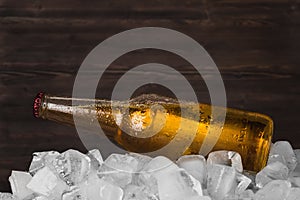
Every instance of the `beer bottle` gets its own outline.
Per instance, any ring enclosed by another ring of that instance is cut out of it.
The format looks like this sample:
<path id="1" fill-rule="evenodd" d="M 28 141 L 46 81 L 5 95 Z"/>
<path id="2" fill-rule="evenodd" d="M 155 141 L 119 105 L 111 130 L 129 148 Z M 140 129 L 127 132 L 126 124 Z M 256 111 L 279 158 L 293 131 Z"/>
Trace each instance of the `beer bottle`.
<path id="1" fill-rule="evenodd" d="M 114 143 L 126 150 L 141 153 L 154 151 L 163 147 L 175 138 L 179 128 L 183 132 L 185 137 L 190 137 L 192 131 L 190 127 L 198 127 L 191 144 L 183 151 L 183 154 L 198 154 L 205 137 L 209 137 L 208 132 L 209 127 L 212 131 L 216 123 L 212 123 L 212 106 L 200 103 L 192 104 L 188 102 L 180 104 L 176 99 L 161 96 L 154 94 L 144 94 L 127 101 L 116 101 L 101 99 L 86 99 L 52 96 L 40 92 L 35 99 L 33 112 L 35 117 L 41 118 L 54 121 L 65 124 L 74 125 L 73 116 L 87 122 L 80 125 L 88 129 L 90 125 L 86 119 L 92 119 L 91 115 L 95 116 L 106 136 Z M 242 158 L 244 169 L 251 171 L 259 171 L 265 166 L 267 161 L 273 132 L 273 122 L 271 118 L 262 114 L 229 108 L 224 108 L 226 113 L 226 118 L 219 137 L 212 150 L 229 150 L 239 152 Z M 200 117 L 197 121 L 191 116 L 187 115 L 183 117 L 180 115 L 184 111 L 192 116 L 195 111 L 200 112 Z M 146 137 L 136 137 L 140 134 L 146 134 Z M 154 107 L 161 108 L 162 105 L 164 112 Z"/>

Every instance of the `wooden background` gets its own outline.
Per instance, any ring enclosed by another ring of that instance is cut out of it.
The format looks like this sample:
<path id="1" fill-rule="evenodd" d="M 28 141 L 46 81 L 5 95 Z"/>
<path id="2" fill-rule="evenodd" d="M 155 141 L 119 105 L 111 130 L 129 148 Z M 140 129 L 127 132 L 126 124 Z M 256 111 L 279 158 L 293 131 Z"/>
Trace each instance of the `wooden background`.
<path id="1" fill-rule="evenodd" d="M 49 1 L 37 0 L 0 0 L 0 149 L 0 191 L 9 191 L 8 177 L 12 169 L 19 170 L 28 169 L 32 152 L 54 149 L 60 151 L 71 148 L 85 151 L 74 128 L 32 118 L 32 101 L 37 92 L 42 90 L 56 95 L 71 95 L 76 72 L 84 58 L 95 46 L 108 37 L 125 30 L 138 27 L 151 26 L 170 28 L 184 33 L 198 41 L 210 54 L 218 66 L 224 80 L 229 106 L 264 113 L 271 116 L 275 123 L 274 140 L 282 139 L 291 141 L 295 148 L 300 148 L 300 134 L 299 130 L 300 70 L 300 5 L 298 0 L 220 0 L 216 1 L 202 0 L 155 0 L 149 1 L 131 0 L 103 1 L 89 0 L 53 0 Z M 183 60 L 169 53 L 151 50 L 143 50 L 130 53 L 116 60 L 110 68 L 112 69 L 103 79 L 101 88 L 98 92 L 98 98 L 110 97 L 111 90 L 117 78 L 132 66 L 153 61 L 168 64 L 180 70 L 189 79 L 198 95 L 199 101 L 209 103 L 208 93 L 201 77 L 193 72 L 191 66 Z M 150 86 L 140 91 L 162 91 L 162 87 Z M 113 69 L 118 69 L 116 73 Z"/>

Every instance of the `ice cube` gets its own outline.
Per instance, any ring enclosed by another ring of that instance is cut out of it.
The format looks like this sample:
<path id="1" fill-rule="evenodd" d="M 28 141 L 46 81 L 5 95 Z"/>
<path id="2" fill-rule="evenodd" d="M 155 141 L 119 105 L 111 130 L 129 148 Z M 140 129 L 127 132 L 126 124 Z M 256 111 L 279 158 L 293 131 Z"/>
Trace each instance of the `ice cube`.
<path id="1" fill-rule="evenodd" d="M 37 193 L 44 196 L 49 196 L 52 192 L 55 187 L 60 183 L 58 182 L 63 182 L 47 167 L 43 167 L 45 168 L 40 169 L 33 177 L 27 185 L 27 189 L 28 188 L 36 193 Z"/>
<path id="2" fill-rule="evenodd" d="M 276 161 L 269 164 L 265 167 L 258 173 L 257 173 L 255 181 L 257 187 L 261 188 L 268 183 L 273 180 L 278 180 L 276 179 L 282 180 L 286 180 L 288 179 L 289 171 L 287 167 L 283 164 L 280 162 Z"/>
<path id="3" fill-rule="evenodd" d="M 248 187 L 252 181 L 251 179 L 246 176 L 242 175 L 244 174 L 237 173 L 236 179 L 237 183 L 237 186 L 235 190 L 235 194 L 242 194 Z"/>
<path id="4" fill-rule="evenodd" d="M 208 196 L 194 196 L 189 199 L 190 200 L 210 200 L 212 199 Z"/>
<path id="5" fill-rule="evenodd" d="M 239 195 L 235 194 L 231 194 L 227 196 L 222 199 L 223 200 L 239 200 L 239 198 L 240 200 Z"/>
<path id="6" fill-rule="evenodd" d="M 158 156 L 154 158 L 151 161 L 145 165 L 138 175 L 137 185 L 141 185 L 139 186 L 145 185 L 150 192 L 158 195 L 158 191 L 157 178 L 161 175 L 159 174 L 163 174 L 179 169 L 179 167 L 173 162 L 169 159 L 163 156 Z"/>
<path id="7" fill-rule="evenodd" d="M 100 179 L 95 175 L 95 176 L 90 177 L 86 180 L 75 186 L 71 186 L 69 190 L 64 192 L 62 195 L 62 200 L 122 200 L 123 196 L 123 190 L 119 187 L 110 183 Z"/>
<path id="8" fill-rule="evenodd" d="M 149 192 L 150 193 L 155 195 L 158 196 L 158 186 L 156 178 L 152 174 L 148 173 L 142 173 L 144 174 L 139 174 L 138 178 L 135 182 L 134 184 L 139 185 L 137 186 L 145 187 Z"/>
<path id="9" fill-rule="evenodd" d="M 77 185 L 77 188 L 78 186 L 80 190 L 78 193 L 82 198 L 86 198 L 89 200 L 95 200 L 100 199 L 100 191 L 104 184 L 110 184 L 103 180 L 99 179 L 96 173 L 90 173 L 87 179 L 83 182 Z"/>
<path id="10" fill-rule="evenodd" d="M 101 154 L 99 150 L 97 149 L 92 149 L 94 150 L 90 150 L 87 154 L 88 158 L 89 157 L 91 161 L 91 165 L 94 169 L 98 170 L 99 168 L 103 163 L 103 159 Z"/>
<path id="11" fill-rule="evenodd" d="M 202 192 L 203 190 L 203 195 L 205 196 L 209 196 L 208 192 L 206 188 L 203 188 Z"/>
<path id="12" fill-rule="evenodd" d="M 90 173 L 87 179 L 79 184 L 75 186 L 74 191 L 74 195 L 80 196 L 81 199 L 94 200 L 102 199 L 102 197 L 100 195 L 101 188 L 104 187 L 105 184 L 111 184 L 101 179 L 100 180 L 96 173 Z M 69 195 L 73 196 L 70 194 L 69 194 Z"/>
<path id="13" fill-rule="evenodd" d="M 169 159 L 163 156 L 159 156 L 150 160 L 150 162 L 146 163 L 144 166 L 135 177 L 133 180 L 133 183 L 139 186 L 145 186 L 150 193 L 158 196 L 158 188 L 157 181 L 156 177 L 161 173 L 165 173 L 171 170 L 172 170 L 180 168 L 173 162 Z"/>
<path id="14" fill-rule="evenodd" d="M 132 183 L 136 185 L 141 187 L 145 187 L 149 192 L 150 193 L 155 195 L 158 196 L 158 188 L 157 181 L 153 173 L 143 172 L 135 175 L 133 180 Z"/>
<path id="15" fill-rule="evenodd" d="M 296 177 L 300 177 L 300 149 L 296 149 L 295 151 L 294 149 L 295 156 L 296 154 L 297 161 L 297 165 L 293 172 L 292 171 L 292 176 Z"/>
<path id="16" fill-rule="evenodd" d="M 279 141 L 272 145 L 269 156 L 268 163 L 269 164 L 278 161 L 282 163 L 287 166 L 290 172 L 292 172 L 295 168 L 297 164 L 297 159 L 292 147 L 290 143 L 286 141 Z"/>
<path id="17" fill-rule="evenodd" d="M 32 160 L 29 168 L 29 172 L 33 175 L 40 169 L 42 169 L 47 163 L 51 163 L 60 153 L 56 151 L 47 151 L 43 152 L 37 152 L 33 153 L 33 158 Z"/>
<path id="18" fill-rule="evenodd" d="M 142 172 L 153 173 L 157 174 L 158 176 L 161 173 L 166 173 L 164 172 L 180 168 L 177 165 L 169 159 L 163 156 L 158 156 L 154 158 L 147 164 L 146 164 L 142 170 Z"/>
<path id="19" fill-rule="evenodd" d="M 124 191 L 124 196 L 123 200 L 158 200 L 158 197 L 154 194 L 150 193 L 146 187 L 144 186 L 140 186 L 129 184 L 131 185 L 127 185 Z"/>
<path id="20" fill-rule="evenodd" d="M 181 156 L 176 162 L 179 167 L 184 169 L 195 178 L 202 184 L 202 186 L 206 185 L 206 179 L 207 175 L 206 162 L 205 158 L 201 155 L 184 155 L 186 156 Z"/>
<path id="21" fill-rule="evenodd" d="M 10 193 L 1 193 L 0 191 L 0 199 L 3 200 L 20 200 L 12 194 Z"/>
<path id="22" fill-rule="evenodd" d="M 32 199 L 30 200 L 53 200 L 51 199 L 50 199 L 44 196 L 36 196 Z M 52 199 L 55 200 L 57 199 Z M 60 199 L 60 198 L 59 197 L 59 199 Z"/>
<path id="23" fill-rule="evenodd" d="M 200 182 L 187 173 L 184 169 L 178 169 L 176 170 L 172 170 L 165 173 L 160 173 L 160 175 L 156 177 L 158 185 L 159 196 L 160 200 L 176 200 L 189 199 L 196 196 L 203 196 L 202 189 Z"/>
<path id="24" fill-rule="evenodd" d="M 207 163 L 210 164 L 218 164 L 231 166 L 235 168 L 238 172 L 243 172 L 243 168 L 242 161 L 240 154 L 236 152 L 232 151 L 220 150 L 222 151 L 215 151 L 210 153 L 207 159 Z"/>
<path id="25" fill-rule="evenodd" d="M 152 160 L 152 158 L 148 156 L 136 153 L 134 153 L 130 152 L 130 153 L 127 154 L 135 158 L 138 162 L 137 169 L 137 173 L 131 174 L 133 175 L 132 180 L 132 184 L 140 185 L 139 184 L 140 173 L 144 173 L 140 171 Z"/>
<path id="26" fill-rule="evenodd" d="M 254 195 L 254 194 L 252 190 L 245 190 L 243 193 L 239 194 L 232 194 L 225 197 L 224 200 L 252 200 Z"/>
<path id="27" fill-rule="evenodd" d="M 290 190 L 288 195 L 286 199 L 284 200 L 299 200 L 300 198 L 300 188 L 291 188 L 291 190 Z"/>
<path id="28" fill-rule="evenodd" d="M 107 183 L 105 185 L 104 183 L 100 190 L 100 198 L 98 199 L 93 199 L 96 200 L 122 200 L 123 198 L 123 194 L 124 194 L 123 190 L 119 187 L 115 185 Z"/>
<path id="29" fill-rule="evenodd" d="M 91 165 L 91 161 L 89 157 L 83 154 L 78 151 L 71 149 L 70 149 L 59 155 L 52 161 L 52 166 L 50 166 L 51 170 L 53 168 L 60 177 L 63 180 L 69 185 L 71 186 L 79 183 L 85 179 L 87 178 L 88 174 L 90 171 Z"/>
<path id="30" fill-rule="evenodd" d="M 49 196 L 48 197 L 47 196 L 48 200 L 54 200 L 61 199 L 62 194 L 70 189 L 70 187 L 62 180 L 58 178 L 58 181 L 56 185 L 53 189 Z"/>
<path id="31" fill-rule="evenodd" d="M 116 154 L 112 154 L 105 160 L 104 165 L 107 167 L 120 171 L 124 171 L 132 173 L 136 172 L 137 170 L 138 161 L 132 156 L 127 154 L 127 155 Z"/>
<path id="32" fill-rule="evenodd" d="M 79 188 L 75 186 L 71 186 L 72 189 L 62 194 L 62 198 L 60 199 L 65 200 L 88 200 L 87 197 L 82 195 Z"/>
<path id="33" fill-rule="evenodd" d="M 98 172 L 99 177 L 104 179 L 123 188 L 124 187 L 129 184 L 132 180 L 133 174 L 137 172 L 138 166 L 138 161 L 133 157 L 127 154 L 128 155 L 115 154 L 111 154 L 105 161 L 101 167 Z"/>
<path id="34" fill-rule="evenodd" d="M 282 180 L 274 180 L 270 182 L 261 189 L 256 192 L 254 196 L 254 200 L 283 200 L 288 196 L 291 186 L 291 185 L 288 181 Z"/>
<path id="35" fill-rule="evenodd" d="M 207 188 L 208 192 L 213 199 L 217 200 L 221 200 L 226 196 L 234 193 L 234 191 L 236 187 L 236 170 L 232 167 L 217 164 L 207 165 L 208 169 Z"/>
<path id="36" fill-rule="evenodd" d="M 288 180 L 289 181 L 291 182 L 292 186 L 296 187 L 300 187 L 300 177 L 289 177 Z"/>
<path id="37" fill-rule="evenodd" d="M 139 171 L 143 169 L 145 165 L 147 165 L 152 159 L 151 157 L 144 155 L 136 153 L 129 152 L 131 153 L 127 154 L 135 158 L 138 162 L 137 171 Z"/>
<path id="38" fill-rule="evenodd" d="M 254 196 L 254 192 L 253 191 L 248 189 L 249 190 L 246 190 L 239 195 L 239 198 L 243 200 L 252 200 Z"/>
<path id="39" fill-rule="evenodd" d="M 25 198 L 33 195 L 33 191 L 29 190 L 26 186 L 30 181 L 32 178 L 32 177 L 28 172 L 18 171 L 12 171 L 11 175 L 9 178 L 9 180 L 11 188 L 13 195 L 21 199 L 23 199 Z"/>
<path id="40" fill-rule="evenodd" d="M 257 189 L 256 185 L 255 180 L 257 174 L 256 172 L 248 171 L 244 170 L 242 174 L 247 177 L 251 180 L 251 182 L 248 187 L 250 189 L 255 190 Z"/>
<path id="41" fill-rule="evenodd" d="M 212 199 L 208 196 L 195 196 L 190 199 L 192 200 L 210 200 Z"/>

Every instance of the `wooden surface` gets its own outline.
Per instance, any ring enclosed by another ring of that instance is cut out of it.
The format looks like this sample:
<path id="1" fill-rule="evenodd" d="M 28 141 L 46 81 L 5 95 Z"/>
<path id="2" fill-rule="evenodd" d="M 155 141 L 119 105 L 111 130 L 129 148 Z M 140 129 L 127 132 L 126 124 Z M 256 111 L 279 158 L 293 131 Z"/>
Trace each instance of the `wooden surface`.
<path id="1" fill-rule="evenodd" d="M 27 170 L 33 152 L 54 149 L 60 151 L 71 148 L 85 151 L 74 128 L 36 119 L 32 115 L 32 101 L 37 92 L 44 91 L 59 95 L 71 95 L 76 72 L 84 58 L 95 46 L 108 37 L 125 30 L 138 27 L 151 26 L 170 28 L 184 33 L 198 41 L 210 54 L 218 66 L 224 80 L 229 106 L 264 113 L 271 116 L 275 123 L 274 140 L 282 139 L 291 141 L 295 148 L 300 148 L 299 116 L 300 86 L 300 61 L 299 57 L 300 41 L 300 5 L 298 0 L 287 1 L 283 0 L 233 0 L 203 1 L 193 0 L 186 1 L 176 0 L 133 1 L 125 0 L 112 1 L 54 0 L 49 1 L 37 0 L 0 0 L 0 157 L 0 191 L 9 191 L 8 177 L 12 170 Z M 154 50 L 143 50 L 130 53 L 116 60 L 101 81 L 101 86 L 97 93 L 99 98 L 109 97 L 116 79 L 127 70 L 136 65 L 154 61 L 170 65 L 182 72 L 190 81 L 194 87 L 200 101 L 209 103 L 209 96 L 202 78 L 193 72 L 191 66 L 185 61 L 170 53 Z M 140 91 L 154 91 L 162 88 L 151 86 Z"/>

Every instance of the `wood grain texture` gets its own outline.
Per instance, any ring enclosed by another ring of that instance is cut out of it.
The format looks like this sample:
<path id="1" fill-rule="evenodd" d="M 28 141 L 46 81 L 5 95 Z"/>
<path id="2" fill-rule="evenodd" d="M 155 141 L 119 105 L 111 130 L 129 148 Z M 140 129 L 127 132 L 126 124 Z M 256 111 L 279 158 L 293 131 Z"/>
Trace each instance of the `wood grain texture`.
<path id="1" fill-rule="evenodd" d="M 300 61 L 299 57 L 300 41 L 300 0 L 231 0 L 203 1 L 156 0 L 152 1 L 128 0 L 109 1 L 59 0 L 46 1 L 42 0 L 0 0 L 0 118 L 0 191 L 9 191 L 8 177 L 12 169 L 19 170 L 27 169 L 31 159 L 32 152 L 54 149 L 60 151 L 71 148 L 85 151 L 74 128 L 36 119 L 32 115 L 32 101 L 36 93 L 42 90 L 56 95 L 71 95 L 74 80 L 78 69 L 85 56 L 100 42 L 117 33 L 133 28 L 151 26 L 170 28 L 184 33 L 198 41 L 210 54 L 218 66 L 224 80 L 229 106 L 268 114 L 274 119 L 275 125 L 274 140 L 282 139 L 291 141 L 295 148 L 300 148 L 299 122 L 300 80 Z M 172 54 L 156 50 L 141 50 L 124 55 L 112 64 L 101 81 L 97 94 L 99 98 L 109 98 L 114 85 L 119 77 L 132 67 L 149 62 L 158 62 L 172 66 L 184 74 L 194 87 L 200 101 L 209 103 L 209 95 L 203 80 L 186 61 Z M 154 90 L 163 91 L 155 86 L 142 89 L 142 91 Z M 209 70 L 202 73 L 208 76 L 213 75 Z"/>

